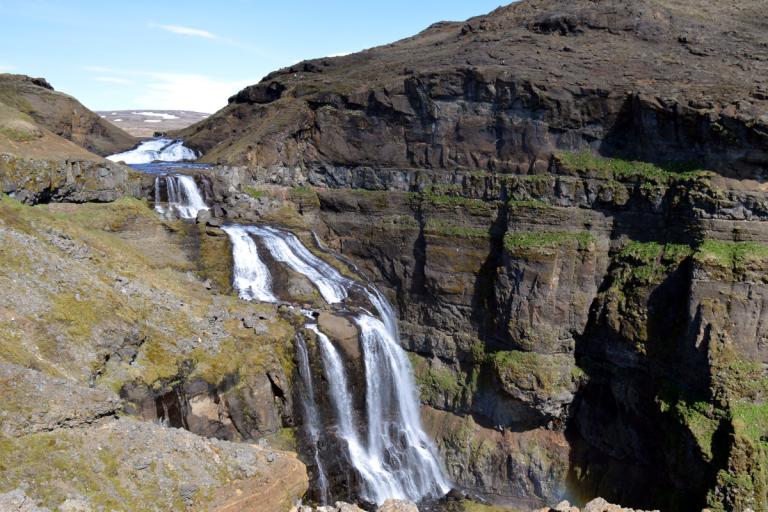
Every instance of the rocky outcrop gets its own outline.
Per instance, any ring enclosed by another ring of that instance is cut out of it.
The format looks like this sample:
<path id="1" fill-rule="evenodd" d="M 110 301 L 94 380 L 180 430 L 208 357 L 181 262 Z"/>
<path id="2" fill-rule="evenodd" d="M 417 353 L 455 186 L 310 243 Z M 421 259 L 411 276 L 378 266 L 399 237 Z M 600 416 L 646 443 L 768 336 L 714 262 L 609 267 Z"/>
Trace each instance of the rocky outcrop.
<path id="1" fill-rule="evenodd" d="M 135 510 L 206 509 L 218 511 L 256 511 L 283 512 L 307 490 L 305 467 L 292 455 L 253 446 L 203 438 L 183 430 L 170 429 L 151 423 L 122 419 L 107 422 L 101 426 L 58 431 L 0 440 L 3 451 L 0 485 L 4 488 L 25 488 L 30 502 L 53 509 L 66 510 L 77 501 L 83 510 L 98 510 L 101 506 L 118 510 Z M 49 486 L 54 480 L 58 486 Z"/>
<path id="2" fill-rule="evenodd" d="M 583 508 L 573 506 L 567 501 L 563 501 L 553 508 L 542 509 L 537 512 L 643 512 L 643 511 L 625 508 L 618 505 L 611 504 L 602 498 L 597 498 L 587 503 Z"/>
<path id="3" fill-rule="evenodd" d="M 82 160 L 37 160 L 17 157 L 9 154 L 0 154 L 0 192 L 11 195 L 20 201 L 29 204 L 56 202 L 105 202 L 114 201 L 124 196 L 141 197 L 141 178 L 136 172 L 125 166 L 106 161 Z"/>
<path id="4" fill-rule="evenodd" d="M 49 376 L 43 373 L 18 366 L 0 363 L 0 382 L 5 392 L 2 410 L 0 410 L 0 437 L 15 437 L 42 432 L 48 432 L 60 429 L 81 427 L 93 424 L 104 418 L 114 417 L 121 406 L 119 398 L 106 390 L 87 388 L 68 380 Z"/>

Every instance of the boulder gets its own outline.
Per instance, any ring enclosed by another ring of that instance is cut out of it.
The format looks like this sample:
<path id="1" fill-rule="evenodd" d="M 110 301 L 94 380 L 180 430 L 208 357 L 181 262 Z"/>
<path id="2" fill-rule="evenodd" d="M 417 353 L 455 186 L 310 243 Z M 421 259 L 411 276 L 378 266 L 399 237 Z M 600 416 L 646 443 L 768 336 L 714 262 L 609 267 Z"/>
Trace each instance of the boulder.
<path id="1" fill-rule="evenodd" d="M 384 502 L 377 510 L 377 512 L 419 512 L 418 507 L 412 502 L 404 500 L 390 499 Z"/>

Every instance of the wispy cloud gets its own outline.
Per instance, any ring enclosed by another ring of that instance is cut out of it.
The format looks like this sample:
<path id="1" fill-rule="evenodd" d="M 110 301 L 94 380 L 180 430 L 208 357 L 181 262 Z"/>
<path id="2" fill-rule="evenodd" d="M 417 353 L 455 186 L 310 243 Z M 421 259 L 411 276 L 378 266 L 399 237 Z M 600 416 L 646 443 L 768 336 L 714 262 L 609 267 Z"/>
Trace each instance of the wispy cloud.
<path id="1" fill-rule="evenodd" d="M 5 65 L 0 65 L 0 72 L 7 72 L 15 70 L 16 68 L 15 66 Z"/>
<path id="2" fill-rule="evenodd" d="M 227 80 L 200 74 L 188 73 L 175 73 L 125 69 L 118 69 L 99 66 L 89 66 L 84 70 L 101 74 L 93 79 L 105 78 L 120 79 L 120 83 L 131 82 L 135 85 L 137 92 L 132 105 L 121 105 L 116 107 L 124 108 L 165 110 L 193 110 L 203 112 L 213 112 L 225 106 L 228 98 L 244 87 L 257 82 L 258 78 L 235 80 Z"/>
<path id="3" fill-rule="evenodd" d="M 97 76 L 92 79 L 100 82 L 109 83 L 115 84 L 130 85 L 134 84 L 134 82 L 128 79 L 119 77 L 109 76 Z"/>
<path id="4" fill-rule="evenodd" d="M 170 33 L 181 35 L 198 37 L 208 39 L 219 39 L 216 35 L 206 30 L 170 24 L 155 24 L 153 23 L 149 26 L 163 30 Z"/>

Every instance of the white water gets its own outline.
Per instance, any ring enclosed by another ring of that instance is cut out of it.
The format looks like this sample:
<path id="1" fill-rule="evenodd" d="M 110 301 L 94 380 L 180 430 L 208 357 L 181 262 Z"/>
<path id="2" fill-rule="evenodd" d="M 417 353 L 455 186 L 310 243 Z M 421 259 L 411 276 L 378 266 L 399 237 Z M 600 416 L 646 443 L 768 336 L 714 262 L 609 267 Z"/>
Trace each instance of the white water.
<path id="1" fill-rule="evenodd" d="M 409 360 L 393 335 L 393 331 L 384 322 L 370 315 L 362 314 L 355 319 L 360 330 L 366 371 L 366 394 L 369 456 L 374 459 L 387 462 L 388 469 L 393 472 L 400 488 L 408 498 L 429 496 L 438 497 L 448 492 L 450 487 L 438 463 L 435 447 L 422 428 L 415 385 Z M 394 316 L 388 319 L 384 314 L 386 323 L 394 323 Z"/>
<path id="2" fill-rule="evenodd" d="M 257 246 L 245 227 L 234 225 L 230 225 L 222 228 L 228 235 L 232 244 L 233 250 L 234 270 L 233 268 L 234 280 L 233 285 L 243 300 L 255 300 L 265 302 L 279 302 L 271 290 L 271 277 L 266 266 L 259 257 Z"/>
<path id="3" fill-rule="evenodd" d="M 338 436 L 346 442 L 350 462 L 361 477 L 363 499 L 380 504 L 388 498 L 419 500 L 428 497 L 440 497 L 449 491 L 450 487 L 440 467 L 435 448 L 421 425 L 416 387 L 409 361 L 399 343 L 396 315 L 388 301 L 376 288 L 369 289 L 343 276 L 333 267 L 313 254 L 291 233 L 264 226 L 248 226 L 241 229 L 260 238 L 275 260 L 280 261 L 310 279 L 328 303 L 337 304 L 347 298 L 352 288 L 362 289 L 382 320 L 367 314 L 358 315 L 356 321 L 361 333 L 360 337 L 365 366 L 366 398 L 366 417 L 364 422 L 355 421 L 351 390 L 341 357 L 331 341 L 313 323 L 306 326 L 317 334 L 330 397 L 336 416 Z M 248 255 L 242 251 L 235 261 Z M 361 435 L 367 425 L 367 436 Z"/>
<path id="4" fill-rule="evenodd" d="M 298 333 L 296 337 L 297 345 L 298 373 L 302 381 L 303 389 L 302 404 L 306 420 L 305 425 L 307 433 L 313 448 L 313 456 L 317 470 L 317 484 L 319 488 L 321 505 L 329 502 L 329 486 L 324 465 L 320 457 L 318 444 L 320 439 L 321 420 L 317 405 L 306 343 L 303 337 Z"/>
<path id="5" fill-rule="evenodd" d="M 440 467 L 435 448 L 421 425 L 416 387 L 409 361 L 399 343 L 396 315 L 386 298 L 376 288 L 368 288 L 342 275 L 333 267 L 310 252 L 293 233 L 264 226 L 233 226 L 224 227 L 232 242 L 235 267 L 234 286 L 245 300 L 277 301 L 272 291 L 269 271 L 259 257 L 257 246 L 251 235 L 258 238 L 274 259 L 308 278 L 329 304 L 339 304 L 348 298 L 352 289 L 362 290 L 382 319 L 363 313 L 356 316 L 365 368 L 366 398 L 365 418 L 356 418 L 348 376 L 341 356 L 329 338 L 312 322 L 305 326 L 316 333 L 329 395 L 335 415 L 336 435 L 346 444 L 349 462 L 361 478 L 361 498 L 379 504 L 390 498 L 418 501 L 428 497 L 438 498 L 451 489 Z M 305 419 L 319 469 L 318 486 L 327 485 L 327 478 L 318 455 L 317 438 L 321 433 L 306 347 L 297 339 L 300 376 L 305 383 L 306 396 Z"/>
<path id="6" fill-rule="evenodd" d="M 274 259 L 284 263 L 297 272 L 304 275 L 316 286 L 326 302 L 330 304 L 339 303 L 348 297 L 348 288 L 354 283 L 348 279 L 341 276 L 337 270 L 327 263 L 310 252 L 293 234 L 268 227 L 250 226 L 245 228 L 251 233 L 260 237 L 266 247 L 270 252 Z"/>
<path id="7" fill-rule="evenodd" d="M 161 213 L 165 212 L 160 200 L 161 179 L 165 182 L 169 210 L 184 219 L 192 219 L 196 218 L 199 211 L 208 209 L 208 208 L 195 182 L 193 177 L 187 175 L 175 174 L 155 178 L 155 210 Z"/>
<path id="8" fill-rule="evenodd" d="M 144 164 L 151 163 L 156 161 L 169 162 L 192 161 L 197 159 L 196 153 L 183 145 L 183 141 L 166 138 L 157 138 L 142 142 L 134 149 L 124 152 L 111 155 L 106 158 L 115 162 L 124 162 L 127 164 Z"/>
<path id="9" fill-rule="evenodd" d="M 328 382 L 331 399 L 337 416 L 338 426 L 338 435 L 346 442 L 350 461 L 363 479 L 363 498 L 379 504 L 389 498 L 398 499 L 405 499 L 409 497 L 398 484 L 393 473 L 384 467 L 382 459 L 378 458 L 367 449 L 361 440 L 355 425 L 351 395 L 344 366 L 340 355 L 327 336 L 320 331 L 316 325 L 308 325 L 317 335 L 322 356 L 325 375 Z"/>

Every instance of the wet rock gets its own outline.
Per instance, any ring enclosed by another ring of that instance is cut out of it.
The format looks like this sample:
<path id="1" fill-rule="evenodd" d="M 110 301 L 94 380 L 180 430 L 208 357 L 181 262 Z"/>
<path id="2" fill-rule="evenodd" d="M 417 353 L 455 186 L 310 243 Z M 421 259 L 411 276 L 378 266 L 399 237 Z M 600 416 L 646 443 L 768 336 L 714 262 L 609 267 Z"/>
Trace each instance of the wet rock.
<path id="1" fill-rule="evenodd" d="M 358 330 L 348 319 L 322 311 L 318 317 L 318 324 L 322 332 L 331 338 L 334 342 L 338 344 L 346 356 L 352 361 L 360 361 L 361 355 L 358 336 Z"/>
<path id="2" fill-rule="evenodd" d="M 207 209 L 204 209 L 199 211 L 196 218 L 196 222 L 200 224 L 204 224 L 208 222 L 212 218 L 211 211 Z"/>

